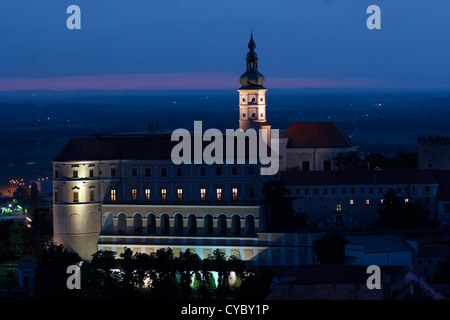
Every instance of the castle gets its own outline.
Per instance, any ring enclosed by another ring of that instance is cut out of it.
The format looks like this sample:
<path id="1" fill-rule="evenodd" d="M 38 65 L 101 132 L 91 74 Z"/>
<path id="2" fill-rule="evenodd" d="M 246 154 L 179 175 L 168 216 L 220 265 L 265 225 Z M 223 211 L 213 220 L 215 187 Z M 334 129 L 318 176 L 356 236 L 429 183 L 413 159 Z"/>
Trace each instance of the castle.
<path id="1" fill-rule="evenodd" d="M 162 248 L 172 247 L 175 255 L 190 248 L 202 258 L 208 257 L 217 248 L 224 250 L 227 256 L 235 256 L 257 265 L 305 264 L 313 262 L 312 244 L 315 239 L 313 234 L 284 234 L 268 232 L 266 211 L 262 203 L 264 182 L 280 179 L 280 174 L 264 176 L 260 174 L 261 164 L 183 164 L 175 165 L 171 159 L 171 151 L 175 144 L 168 133 L 150 130 L 134 134 L 96 135 L 70 140 L 53 161 L 53 205 L 54 241 L 79 254 L 81 258 L 89 260 L 97 250 L 113 250 L 119 255 L 127 247 L 136 252 L 150 253 Z M 281 172 L 294 168 L 303 171 L 331 171 L 335 169 L 334 158 L 339 154 L 358 150 L 358 146 L 332 123 L 292 123 L 287 130 L 279 135 L 279 163 Z M 240 77 L 239 100 L 239 128 L 245 131 L 251 128 L 272 130 L 267 120 L 265 78 L 258 70 L 258 59 L 252 34 L 248 45 L 249 51 L 246 58 L 246 72 Z"/>

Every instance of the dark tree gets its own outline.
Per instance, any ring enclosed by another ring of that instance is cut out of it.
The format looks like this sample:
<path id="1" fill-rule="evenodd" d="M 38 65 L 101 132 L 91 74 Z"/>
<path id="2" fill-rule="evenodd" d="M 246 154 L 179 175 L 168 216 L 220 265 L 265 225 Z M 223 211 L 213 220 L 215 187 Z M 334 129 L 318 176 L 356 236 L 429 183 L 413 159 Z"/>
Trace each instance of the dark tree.
<path id="1" fill-rule="evenodd" d="M 21 256 L 26 253 L 30 252 L 31 236 L 29 230 L 23 221 L 19 220 L 14 222 L 10 227 L 9 232 L 9 240 L 11 251 L 19 256 Z"/>
<path id="2" fill-rule="evenodd" d="M 361 158 L 360 157 L 358 151 L 353 151 L 343 154 L 344 153 L 339 153 L 333 160 L 336 167 L 340 170 L 357 170 L 366 169 L 367 165 L 365 161 Z"/>
<path id="3" fill-rule="evenodd" d="M 7 219 L 0 222 L 0 262 L 3 262 L 14 259 L 14 254 L 11 250 L 10 237 L 10 230 L 11 226 L 15 223 L 15 221 L 11 219 Z"/>
<path id="4" fill-rule="evenodd" d="M 176 278 L 177 269 L 176 262 L 173 256 L 173 252 L 171 248 L 166 249 L 160 249 L 152 253 L 150 257 L 155 268 L 150 275 L 152 283 L 153 293 L 155 298 L 160 299 L 165 299 L 172 298 L 177 295 L 178 289 Z"/>
<path id="5" fill-rule="evenodd" d="M 120 261 L 121 279 L 121 283 L 120 281 L 122 287 L 126 293 L 130 293 L 133 289 L 137 283 L 135 276 L 135 271 L 137 267 L 136 262 L 133 256 L 133 252 L 130 248 L 126 248 L 123 253 L 119 254 L 122 259 Z"/>
<path id="6" fill-rule="evenodd" d="M 212 270 L 217 271 L 218 275 L 218 286 L 216 291 L 218 299 L 225 299 L 226 293 L 226 284 L 228 279 L 228 275 L 230 271 L 227 262 L 225 251 L 220 249 L 215 249 L 211 258 L 211 264 Z"/>
<path id="7" fill-rule="evenodd" d="M 386 229 L 413 229 L 422 228 L 428 226 L 428 216 L 425 204 L 421 201 L 417 201 L 413 203 L 405 203 L 404 199 L 396 195 L 395 190 L 391 189 L 384 195 L 383 203 L 378 205 L 378 209 L 379 217 L 378 224 Z"/>
<path id="8" fill-rule="evenodd" d="M 38 229 L 40 233 L 40 235 L 49 235 L 49 236 L 53 234 L 53 225 L 52 216 L 49 208 L 37 208 L 33 210 L 33 218 L 31 224 L 32 227 Z"/>
<path id="9" fill-rule="evenodd" d="M 330 233 L 332 234 L 327 234 L 313 243 L 313 249 L 318 259 L 321 264 L 345 264 L 345 245 L 349 242 L 347 240 L 337 233 Z"/>
<path id="10" fill-rule="evenodd" d="M 201 276 L 200 275 L 201 260 L 197 254 L 188 249 L 184 252 L 180 252 L 180 256 L 178 259 L 178 272 L 180 273 L 181 291 L 181 295 L 182 299 L 189 299 L 191 295 L 191 287 L 192 277 L 194 274 L 197 278 Z"/>
<path id="11" fill-rule="evenodd" d="M 38 203 L 39 199 L 39 193 L 37 185 L 34 181 L 32 184 L 31 182 L 30 193 L 29 198 L 31 206 L 35 206 Z"/>
<path id="12" fill-rule="evenodd" d="M 66 284 L 67 280 L 70 275 L 66 273 L 67 269 L 70 265 L 74 265 L 83 260 L 75 253 L 70 252 L 61 245 L 57 246 L 52 242 L 49 242 L 40 252 L 37 258 L 37 265 L 35 278 L 36 292 L 36 297 L 40 299 L 53 299 L 76 298 L 80 298 L 81 294 L 80 290 L 69 290 Z"/>
<path id="13" fill-rule="evenodd" d="M 13 199 L 14 199 L 23 207 L 27 205 L 28 201 L 28 189 L 21 186 L 20 186 L 16 188 L 16 189 L 13 193 Z"/>
<path id="14" fill-rule="evenodd" d="M 242 275 L 242 283 L 239 289 L 238 295 L 238 299 L 242 300 L 246 300 L 250 299 L 255 300 L 263 300 L 271 290 L 271 284 L 274 274 L 272 270 L 266 267 L 262 267 L 264 268 L 253 269 L 245 271 Z"/>
<path id="15" fill-rule="evenodd" d="M 117 269 L 118 265 L 115 256 L 115 252 L 107 250 L 100 250 L 95 253 L 92 258 L 91 263 L 91 267 L 93 271 L 90 278 L 89 285 L 91 289 L 91 295 L 100 297 L 101 298 L 110 298 L 116 296 L 119 289 L 119 282 L 117 273 L 113 270 Z"/>
<path id="16" fill-rule="evenodd" d="M 296 231 L 295 214 L 290 201 L 285 197 L 287 194 L 287 188 L 281 180 L 272 180 L 272 181 L 265 183 L 263 188 L 264 196 L 263 204 L 265 205 L 269 213 L 269 230 L 275 232 L 283 232 Z"/>
<path id="17" fill-rule="evenodd" d="M 404 214 L 405 204 L 403 199 L 397 196 L 395 190 L 389 189 L 384 196 L 384 199 L 382 203 L 378 205 L 379 218 L 378 222 L 383 228 L 390 229 L 398 228 L 402 223 L 402 219 L 404 218 Z"/>

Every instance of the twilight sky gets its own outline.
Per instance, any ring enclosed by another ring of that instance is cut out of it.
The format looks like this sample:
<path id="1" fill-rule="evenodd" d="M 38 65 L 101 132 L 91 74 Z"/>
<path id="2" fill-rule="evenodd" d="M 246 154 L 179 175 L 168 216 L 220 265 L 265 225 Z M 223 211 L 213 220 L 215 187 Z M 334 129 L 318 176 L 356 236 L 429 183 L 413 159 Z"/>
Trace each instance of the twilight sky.
<path id="1" fill-rule="evenodd" d="M 266 88 L 427 88 L 450 89 L 450 0 L 260 0 L 256 1 L 218 0 L 0 0 L 0 91 L 39 89 L 67 90 L 80 89 L 233 89 L 239 88 L 239 77 L 245 70 L 245 59 L 250 32 L 253 27 L 259 62 L 259 70 L 266 76 Z M 370 30 L 366 28 L 367 8 L 371 3 L 381 7 L 381 30 Z M 81 8 L 81 30 L 67 30 L 67 7 L 74 4 Z"/>

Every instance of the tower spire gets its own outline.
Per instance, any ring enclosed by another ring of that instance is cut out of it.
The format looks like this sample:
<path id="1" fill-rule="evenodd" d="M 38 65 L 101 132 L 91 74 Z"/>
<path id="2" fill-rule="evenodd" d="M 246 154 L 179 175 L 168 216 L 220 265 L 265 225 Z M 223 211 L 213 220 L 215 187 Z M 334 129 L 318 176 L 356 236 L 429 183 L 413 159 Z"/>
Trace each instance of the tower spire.
<path id="1" fill-rule="evenodd" d="M 251 37 L 249 42 L 248 47 L 250 50 L 254 50 L 256 47 L 256 45 L 253 39 L 253 31 L 251 33 Z M 253 28 L 251 29 L 253 30 Z"/>
<path id="2" fill-rule="evenodd" d="M 257 47 L 253 38 L 253 32 L 251 32 L 251 36 L 248 45 L 249 51 L 246 57 L 246 72 L 241 76 L 240 81 L 242 85 L 242 88 L 246 87 L 261 88 L 265 88 L 262 86 L 265 81 L 264 77 L 258 70 L 258 59 L 257 54 L 254 49 Z"/>
<path id="3" fill-rule="evenodd" d="M 250 128 L 257 129 L 267 125 L 266 122 L 266 113 L 265 109 L 266 105 L 265 98 L 265 93 L 267 89 L 263 87 L 265 80 L 264 76 L 258 71 L 258 58 L 255 51 L 256 45 L 253 36 L 253 28 L 248 45 L 249 50 L 246 57 L 246 72 L 241 75 L 240 82 L 242 86 L 238 89 L 240 102 L 239 103 L 240 110 L 239 127 L 244 131 Z"/>

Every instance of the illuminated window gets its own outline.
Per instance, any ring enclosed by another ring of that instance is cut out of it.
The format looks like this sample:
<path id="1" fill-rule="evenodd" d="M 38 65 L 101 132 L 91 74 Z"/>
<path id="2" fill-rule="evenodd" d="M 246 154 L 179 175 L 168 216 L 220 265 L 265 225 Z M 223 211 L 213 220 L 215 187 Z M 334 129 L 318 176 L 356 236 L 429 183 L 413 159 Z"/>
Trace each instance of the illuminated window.
<path id="1" fill-rule="evenodd" d="M 406 202 L 404 203 L 406 203 L 410 202 L 409 201 L 408 197 L 407 199 L 406 197 L 404 201 Z"/>
<path id="2" fill-rule="evenodd" d="M 113 202 L 116 201 L 116 190 L 114 189 L 112 189 L 110 193 L 111 202 L 112 200 Z"/>
<path id="3" fill-rule="evenodd" d="M 354 200 L 352 198 L 350 201 L 350 205 L 353 205 L 354 204 Z"/>
<path id="4" fill-rule="evenodd" d="M 95 201 L 95 191 L 94 189 L 90 189 L 89 193 L 90 191 L 90 201 Z"/>
<path id="5" fill-rule="evenodd" d="M 131 191 L 132 197 L 132 201 L 137 201 L 137 189 L 133 188 Z"/>
<path id="6" fill-rule="evenodd" d="M 78 191 L 74 191 L 73 194 L 73 202 L 79 202 L 79 196 Z"/>
<path id="7" fill-rule="evenodd" d="M 205 188 L 201 188 L 200 191 L 200 197 L 201 201 L 205 201 L 206 199 L 206 190 Z"/>
<path id="8" fill-rule="evenodd" d="M 150 201 L 151 197 L 150 189 L 145 189 L 145 201 Z"/>
<path id="9" fill-rule="evenodd" d="M 222 200 L 222 190 L 221 188 L 217 188 L 216 193 L 216 198 L 218 201 Z"/>
<path id="10" fill-rule="evenodd" d="M 238 189 L 236 188 L 232 188 L 232 200 L 238 200 Z"/>
<path id="11" fill-rule="evenodd" d="M 178 188 L 177 191 L 177 199 L 178 201 L 182 201 L 183 194 L 183 190 L 182 188 Z"/>
<path id="12" fill-rule="evenodd" d="M 337 204 L 336 207 L 336 211 L 341 211 L 342 207 L 341 204 Z"/>
<path id="13" fill-rule="evenodd" d="M 366 199 L 366 205 L 369 205 L 370 204 L 370 200 L 368 199 Z"/>
<path id="14" fill-rule="evenodd" d="M 162 188 L 161 191 L 161 199 L 162 201 L 166 201 L 167 199 L 167 190 L 166 188 Z"/>
<path id="15" fill-rule="evenodd" d="M 384 199 L 380 199 L 380 203 L 383 204 L 384 203 Z"/>

